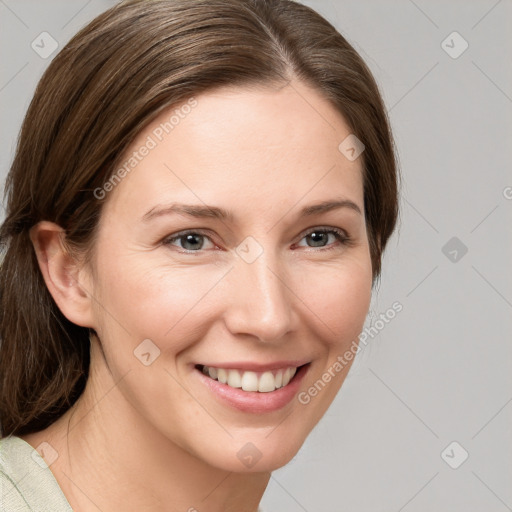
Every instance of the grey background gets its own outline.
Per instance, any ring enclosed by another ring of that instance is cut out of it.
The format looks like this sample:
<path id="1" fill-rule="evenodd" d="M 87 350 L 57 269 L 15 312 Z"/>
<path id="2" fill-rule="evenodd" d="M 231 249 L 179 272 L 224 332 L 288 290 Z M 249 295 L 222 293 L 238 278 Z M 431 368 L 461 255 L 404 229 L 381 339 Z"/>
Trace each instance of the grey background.
<path id="1" fill-rule="evenodd" d="M 418 0 L 310 0 L 306 2 L 335 24 L 366 60 L 381 87 L 389 112 L 397 143 L 403 176 L 401 223 L 386 252 L 383 275 L 368 318 L 368 326 L 398 300 L 404 309 L 360 352 L 337 399 L 292 462 L 273 474 L 262 504 L 266 512 L 339 512 L 343 511 L 430 512 L 500 512 L 512 509 L 512 346 L 511 342 L 512 314 L 512 198 L 511 150 L 512 126 L 511 0 L 436 1 Z M 1 134 L 0 168 L 3 182 L 11 160 L 19 127 L 37 82 L 52 57 L 43 60 L 31 47 L 32 40 L 46 30 L 63 46 L 78 29 L 115 2 L 104 0 L 0 0 L 0 84 Z M 470 457 L 455 470 L 440 455 L 453 440 L 461 446 L 445 451 L 445 459 L 457 466 L 464 449 Z M 446 37 L 456 30 L 470 46 L 456 59 L 444 51 L 459 52 L 463 40 Z M 455 245 L 441 249 L 455 236 Z"/>

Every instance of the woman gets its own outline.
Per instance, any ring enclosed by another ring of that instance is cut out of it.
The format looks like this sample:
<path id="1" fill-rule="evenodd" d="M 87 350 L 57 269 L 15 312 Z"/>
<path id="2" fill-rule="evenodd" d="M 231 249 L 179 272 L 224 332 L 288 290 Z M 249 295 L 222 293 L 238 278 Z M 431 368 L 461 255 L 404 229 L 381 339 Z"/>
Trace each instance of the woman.
<path id="1" fill-rule="evenodd" d="M 74 37 L 55 58 L 41 80 L 27 113 L 7 185 L 7 214 L 0 235 L 5 251 L 0 273 L 1 292 L 0 407 L 3 496 L 5 510 L 45 510 L 256 511 L 272 471 L 288 463 L 334 399 L 350 367 L 351 359 L 342 357 L 355 346 L 369 307 L 372 287 L 379 274 L 382 253 L 395 225 L 397 214 L 397 174 L 390 130 L 377 85 L 360 57 L 334 27 L 309 8 L 288 0 L 135 0 L 123 2 L 98 17 Z"/>

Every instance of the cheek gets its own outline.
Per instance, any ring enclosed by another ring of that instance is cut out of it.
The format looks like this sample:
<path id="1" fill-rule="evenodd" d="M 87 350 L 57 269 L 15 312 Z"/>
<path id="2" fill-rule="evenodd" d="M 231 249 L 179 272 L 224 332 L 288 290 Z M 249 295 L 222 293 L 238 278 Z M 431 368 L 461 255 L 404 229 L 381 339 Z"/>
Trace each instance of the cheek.
<path id="1" fill-rule="evenodd" d="M 315 339 L 320 342 L 319 359 L 305 384 L 302 392 L 297 396 L 302 408 L 305 429 L 308 433 L 323 416 L 333 401 L 340 389 L 354 360 L 355 348 L 370 306 L 372 286 L 372 277 L 370 259 L 364 255 L 336 268 L 320 269 L 313 275 L 307 273 L 307 279 L 303 280 L 302 295 L 308 297 L 305 302 L 316 324 Z"/>
<path id="2" fill-rule="evenodd" d="M 213 266 L 190 265 L 184 266 L 140 263 L 146 259 L 149 263 L 152 259 L 139 255 L 137 259 L 115 258 L 116 264 L 104 267 L 99 279 L 101 286 L 101 301 L 96 310 L 105 335 L 111 345 L 118 345 L 120 339 L 126 339 L 128 333 L 131 340 L 132 350 L 145 339 L 152 339 L 161 351 L 168 350 L 177 353 L 186 348 L 193 341 L 200 338 L 202 326 L 206 324 L 209 298 L 208 294 L 214 291 L 216 283 L 220 282 L 226 271 Z"/>
<path id="3" fill-rule="evenodd" d="M 311 313 L 316 318 L 315 322 L 325 334 L 324 338 L 329 344 L 341 346 L 356 340 L 361 331 L 370 305 L 372 285 L 372 279 L 370 258 L 364 253 L 358 257 L 348 259 L 340 264 L 324 266 L 318 265 L 313 269 L 305 272 L 297 295 L 304 301 Z"/>

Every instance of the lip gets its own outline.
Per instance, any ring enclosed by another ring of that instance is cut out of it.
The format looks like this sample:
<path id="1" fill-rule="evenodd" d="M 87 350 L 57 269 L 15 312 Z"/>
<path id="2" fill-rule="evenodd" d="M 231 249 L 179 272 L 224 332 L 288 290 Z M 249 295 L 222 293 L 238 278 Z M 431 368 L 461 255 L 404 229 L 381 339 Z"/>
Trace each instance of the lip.
<path id="1" fill-rule="evenodd" d="M 223 404 L 243 412 L 258 414 L 276 411 L 284 407 L 292 401 L 299 389 L 303 378 L 309 370 L 310 364 L 305 363 L 300 366 L 295 375 L 288 385 L 271 392 L 264 393 L 260 392 L 247 392 L 237 388 L 233 388 L 209 377 L 197 370 L 193 371 L 201 381 L 215 397 L 219 401 Z M 280 368 L 284 366 L 279 366 L 272 368 L 268 365 L 257 365 L 247 363 L 247 367 L 237 364 L 231 368 L 243 369 L 246 371 L 261 371 Z M 296 366 L 295 363 L 289 364 L 291 362 L 280 362 L 279 365 L 285 365 Z M 225 367 L 219 365 L 220 369 Z"/>

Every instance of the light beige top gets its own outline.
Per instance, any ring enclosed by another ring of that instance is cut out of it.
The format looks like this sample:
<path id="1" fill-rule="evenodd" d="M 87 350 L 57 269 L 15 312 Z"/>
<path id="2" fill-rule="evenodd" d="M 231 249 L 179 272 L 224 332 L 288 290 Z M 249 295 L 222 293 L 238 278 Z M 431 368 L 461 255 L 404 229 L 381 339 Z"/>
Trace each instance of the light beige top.
<path id="1" fill-rule="evenodd" d="M 73 511 L 53 474 L 40 454 L 29 444 L 17 436 L 8 436 L 0 440 L 0 512 L 73 512 Z M 258 512 L 263 512 L 260 508 Z"/>
<path id="2" fill-rule="evenodd" d="M 56 479 L 44 460 L 32 446 L 17 436 L 11 436 L 0 439 L 0 511 L 5 512 L 73 512 Z"/>

